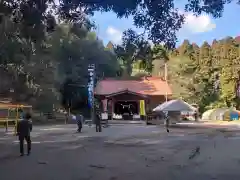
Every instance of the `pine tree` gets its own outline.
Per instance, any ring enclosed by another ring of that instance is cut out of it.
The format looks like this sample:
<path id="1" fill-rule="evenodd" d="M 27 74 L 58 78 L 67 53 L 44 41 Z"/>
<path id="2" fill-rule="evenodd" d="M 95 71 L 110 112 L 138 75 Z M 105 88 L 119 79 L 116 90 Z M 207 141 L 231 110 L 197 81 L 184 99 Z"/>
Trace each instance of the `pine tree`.
<path id="1" fill-rule="evenodd" d="M 212 77 L 213 73 L 212 62 L 212 53 L 211 46 L 206 42 L 204 42 L 199 51 L 199 65 L 196 71 L 195 80 L 197 81 L 195 82 L 197 85 L 197 90 L 195 96 L 199 97 L 198 99 L 198 103 L 200 107 L 200 111 L 204 111 L 205 107 L 215 100 L 215 98 L 213 88 L 213 82 Z"/>
<path id="2" fill-rule="evenodd" d="M 175 97 L 179 97 L 189 102 L 194 103 L 198 102 L 195 95 L 196 93 L 197 86 L 195 83 L 195 75 L 198 65 L 198 55 L 199 49 L 196 45 L 191 45 L 188 40 L 185 40 L 181 46 L 178 49 L 179 54 L 172 54 L 168 63 L 169 69 L 169 77 L 171 85 L 175 95 Z"/>
<path id="3" fill-rule="evenodd" d="M 221 60 L 220 52 L 221 54 L 221 46 L 220 42 L 219 42 L 215 39 L 214 41 L 213 39 L 212 46 L 212 71 L 213 69 L 211 80 L 212 78 L 213 84 L 213 88 L 215 94 L 219 99 L 220 87 L 220 82 L 219 77 L 221 68 L 220 64 Z"/>
<path id="4" fill-rule="evenodd" d="M 189 47 L 191 46 L 189 40 L 187 40 L 185 39 L 182 44 L 183 45 L 180 45 L 179 49 L 178 47 L 179 56 L 187 56 L 188 54 Z"/>
<path id="5" fill-rule="evenodd" d="M 212 64 L 214 68 L 214 70 L 219 71 L 220 65 L 220 58 L 221 60 L 220 53 L 221 52 L 220 43 L 216 40 L 215 39 L 212 43 Z"/>
<path id="6" fill-rule="evenodd" d="M 192 45 L 193 53 L 194 51 L 193 56 L 193 57 L 197 65 L 199 65 L 199 56 L 200 50 L 199 46 L 195 43 L 193 43 Z"/>

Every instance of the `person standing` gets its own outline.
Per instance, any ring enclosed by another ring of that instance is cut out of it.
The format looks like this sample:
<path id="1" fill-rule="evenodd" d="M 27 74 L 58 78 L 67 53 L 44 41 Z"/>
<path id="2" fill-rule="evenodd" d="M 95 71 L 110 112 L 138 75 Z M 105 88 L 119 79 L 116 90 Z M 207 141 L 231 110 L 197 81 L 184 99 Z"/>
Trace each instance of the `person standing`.
<path id="1" fill-rule="evenodd" d="M 196 110 L 194 113 L 194 118 L 197 123 L 198 120 L 198 112 Z"/>
<path id="2" fill-rule="evenodd" d="M 76 116 L 76 118 L 78 129 L 77 131 L 80 132 L 82 131 L 82 128 L 84 120 L 84 116 L 80 114 Z"/>
<path id="3" fill-rule="evenodd" d="M 30 113 L 26 113 L 25 117 L 22 119 L 20 119 L 17 125 L 17 134 L 19 139 L 20 147 L 20 155 L 23 156 L 24 156 L 24 140 L 26 140 L 27 144 L 27 155 L 30 155 L 31 151 L 31 138 L 30 133 L 32 130 L 32 126 L 31 115 Z"/>
<path id="4" fill-rule="evenodd" d="M 170 132 L 169 129 L 170 120 L 168 112 L 166 112 L 165 115 L 165 121 L 166 131 L 169 133 Z"/>
<path id="5" fill-rule="evenodd" d="M 67 124 L 69 120 L 70 116 L 70 114 L 66 111 L 64 111 L 65 119 L 65 124 Z"/>
<path id="6" fill-rule="evenodd" d="M 19 119 L 24 119 L 24 113 L 22 109 L 21 108 L 19 109 L 18 110 Z"/>
<path id="7" fill-rule="evenodd" d="M 77 125 L 78 127 L 77 117 L 76 115 L 72 114 L 71 113 L 72 120 L 76 122 L 77 124 Z M 77 132 L 79 128 L 77 127 L 77 128 Z"/>
<path id="8" fill-rule="evenodd" d="M 95 114 L 95 122 L 96 128 L 96 132 L 101 132 L 102 130 L 101 123 L 101 119 L 100 114 L 101 113 L 97 112 Z"/>

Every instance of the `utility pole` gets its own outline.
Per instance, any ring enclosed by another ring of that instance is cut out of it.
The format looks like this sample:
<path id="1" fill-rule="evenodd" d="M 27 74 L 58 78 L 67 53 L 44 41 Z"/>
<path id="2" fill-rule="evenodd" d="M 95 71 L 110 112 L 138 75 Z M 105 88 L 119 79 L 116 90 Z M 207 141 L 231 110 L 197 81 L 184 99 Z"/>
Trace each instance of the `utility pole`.
<path id="1" fill-rule="evenodd" d="M 164 65 L 164 79 L 167 84 L 168 82 L 168 78 L 167 80 L 168 74 L 167 64 L 165 61 L 164 64 L 159 67 L 162 69 Z M 168 93 L 166 90 L 165 95 L 165 101 L 166 103 L 168 99 L 167 98 Z M 160 70 L 158 74 L 160 77 L 161 72 L 160 74 Z"/>
<path id="2" fill-rule="evenodd" d="M 164 69 L 165 81 L 167 82 L 168 69 L 167 68 L 167 62 L 166 64 L 165 62 L 164 67 L 165 71 Z"/>
<path id="3" fill-rule="evenodd" d="M 167 80 L 168 74 L 167 63 L 165 62 L 164 66 L 164 70 L 165 82 L 168 83 L 168 78 Z M 168 101 L 168 97 L 166 96 L 168 96 L 168 92 L 166 90 L 165 99 L 166 103 Z"/>

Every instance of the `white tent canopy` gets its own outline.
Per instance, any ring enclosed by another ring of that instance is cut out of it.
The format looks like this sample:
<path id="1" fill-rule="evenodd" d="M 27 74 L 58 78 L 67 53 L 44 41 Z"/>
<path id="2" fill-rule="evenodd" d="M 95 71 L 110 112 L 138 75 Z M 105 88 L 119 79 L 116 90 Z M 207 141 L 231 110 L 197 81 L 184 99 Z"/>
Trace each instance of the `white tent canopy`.
<path id="1" fill-rule="evenodd" d="M 196 108 L 187 103 L 182 100 L 176 99 L 178 100 L 171 100 L 167 102 L 163 103 L 159 105 L 155 108 L 153 110 L 154 112 L 167 111 L 181 111 L 179 112 L 184 111 L 196 111 Z"/>

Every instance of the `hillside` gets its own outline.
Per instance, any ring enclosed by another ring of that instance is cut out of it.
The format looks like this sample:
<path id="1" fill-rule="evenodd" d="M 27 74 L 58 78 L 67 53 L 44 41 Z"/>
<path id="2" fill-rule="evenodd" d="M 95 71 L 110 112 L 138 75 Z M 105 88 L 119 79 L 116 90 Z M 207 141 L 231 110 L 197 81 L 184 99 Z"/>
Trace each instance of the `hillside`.
<path id="1" fill-rule="evenodd" d="M 183 99 L 191 103 L 199 104 L 201 111 L 214 107 L 219 107 L 234 106 L 239 108 L 240 103 L 237 91 L 240 78 L 240 37 L 233 38 L 230 36 L 220 40 L 215 40 L 210 44 L 206 42 L 199 46 L 186 40 L 178 47 L 172 50 L 166 50 L 162 45 L 156 45 L 144 53 L 144 51 L 140 52 L 141 56 L 137 54 L 135 59 L 131 59 L 134 51 L 130 52 L 126 50 L 137 45 L 129 43 L 127 46 L 122 45 L 115 47 L 115 52 L 120 59 L 124 72 L 130 76 L 141 76 L 148 75 L 165 77 L 165 71 L 167 74 L 167 79 L 174 93 L 174 97 Z M 149 46 L 141 47 L 143 49 L 149 49 Z"/>

